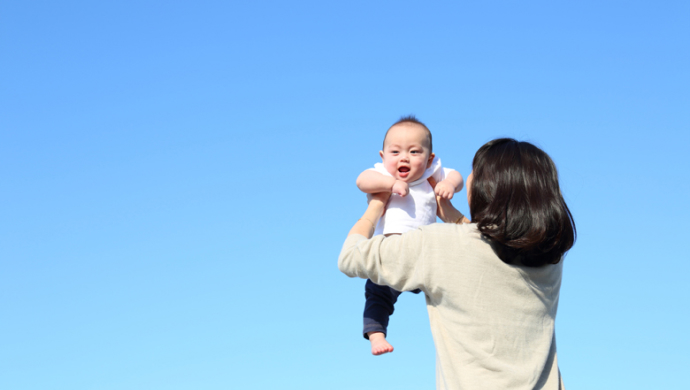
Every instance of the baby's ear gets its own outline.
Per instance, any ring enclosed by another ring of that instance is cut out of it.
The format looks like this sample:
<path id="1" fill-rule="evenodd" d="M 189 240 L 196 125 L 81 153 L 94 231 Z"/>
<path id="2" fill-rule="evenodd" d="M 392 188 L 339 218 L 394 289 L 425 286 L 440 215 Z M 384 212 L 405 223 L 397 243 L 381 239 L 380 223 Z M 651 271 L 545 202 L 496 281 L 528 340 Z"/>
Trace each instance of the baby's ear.
<path id="1" fill-rule="evenodd" d="M 433 153 L 431 153 L 429 158 L 428 161 L 427 165 L 426 169 L 427 168 L 431 167 L 433 161 L 435 157 L 435 154 Z"/>
<path id="2" fill-rule="evenodd" d="M 382 152 L 384 151 L 380 151 L 379 153 L 382 160 L 383 160 L 384 153 Z"/>

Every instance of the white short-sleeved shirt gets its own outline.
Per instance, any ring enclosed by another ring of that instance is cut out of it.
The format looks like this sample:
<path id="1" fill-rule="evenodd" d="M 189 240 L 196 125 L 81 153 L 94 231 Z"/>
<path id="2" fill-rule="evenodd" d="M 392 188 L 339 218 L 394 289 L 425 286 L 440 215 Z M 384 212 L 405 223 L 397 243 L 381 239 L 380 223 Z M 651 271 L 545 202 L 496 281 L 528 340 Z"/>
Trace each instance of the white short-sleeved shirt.
<path id="1" fill-rule="evenodd" d="M 374 234 L 401 234 L 424 225 L 428 225 L 436 222 L 437 206 L 434 191 L 427 179 L 432 176 L 438 183 L 454 170 L 442 167 L 440 158 L 435 157 L 430 167 L 426 169 L 421 178 L 409 184 L 409 195 L 402 197 L 396 194 L 392 194 L 384 215 L 379 221 Z M 385 168 L 382 163 L 377 163 L 372 170 L 388 176 L 392 176 Z"/>

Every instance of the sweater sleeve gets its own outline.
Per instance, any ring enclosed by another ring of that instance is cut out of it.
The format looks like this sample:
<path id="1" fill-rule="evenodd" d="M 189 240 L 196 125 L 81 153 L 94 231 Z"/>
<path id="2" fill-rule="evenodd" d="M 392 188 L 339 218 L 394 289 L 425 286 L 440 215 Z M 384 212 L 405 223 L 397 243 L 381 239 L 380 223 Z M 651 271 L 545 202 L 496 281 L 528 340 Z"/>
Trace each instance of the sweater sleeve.
<path id="1" fill-rule="evenodd" d="M 422 231 L 418 229 L 404 233 L 405 234 L 386 237 L 382 235 L 376 236 L 370 239 L 360 235 L 351 235 L 345 241 L 339 257 L 338 264 L 340 271 L 351 277 L 369 278 L 376 284 L 389 286 L 400 291 L 410 291 L 418 288 L 425 290 L 426 273 L 423 253 L 424 235 Z"/>

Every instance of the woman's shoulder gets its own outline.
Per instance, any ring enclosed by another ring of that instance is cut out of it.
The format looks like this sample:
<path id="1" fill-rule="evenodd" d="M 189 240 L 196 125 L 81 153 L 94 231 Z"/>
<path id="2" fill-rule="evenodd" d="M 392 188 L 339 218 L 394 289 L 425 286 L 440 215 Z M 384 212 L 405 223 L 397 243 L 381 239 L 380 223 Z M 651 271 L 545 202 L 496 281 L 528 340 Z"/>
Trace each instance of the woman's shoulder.
<path id="1" fill-rule="evenodd" d="M 477 228 L 477 225 L 472 223 L 468 224 L 438 223 L 422 226 L 419 228 L 426 239 L 446 241 L 451 240 L 455 242 L 466 242 L 483 241 L 482 237 Z"/>
<path id="2" fill-rule="evenodd" d="M 476 224 L 437 223 L 420 227 L 418 241 L 422 245 L 426 260 L 433 264 L 433 268 L 442 274 L 451 270 L 462 270 L 462 273 L 470 273 L 479 267 L 485 267 L 489 264 L 495 264 L 502 263 L 497 257 L 490 244 L 479 232 Z"/>
<path id="3" fill-rule="evenodd" d="M 476 224 L 472 223 L 466 224 L 442 223 L 435 223 L 419 227 L 430 234 L 453 234 L 480 235 Z"/>

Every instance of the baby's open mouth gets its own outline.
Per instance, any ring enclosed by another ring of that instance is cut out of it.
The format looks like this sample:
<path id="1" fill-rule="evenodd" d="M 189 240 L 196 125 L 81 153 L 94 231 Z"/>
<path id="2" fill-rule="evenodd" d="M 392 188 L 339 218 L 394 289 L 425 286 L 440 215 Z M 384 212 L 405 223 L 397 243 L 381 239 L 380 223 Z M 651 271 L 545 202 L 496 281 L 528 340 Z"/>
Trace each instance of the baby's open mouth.
<path id="1" fill-rule="evenodd" d="M 399 169 L 398 167 L 399 176 L 402 178 L 406 178 L 409 174 L 410 168 L 408 167 L 400 167 Z"/>

